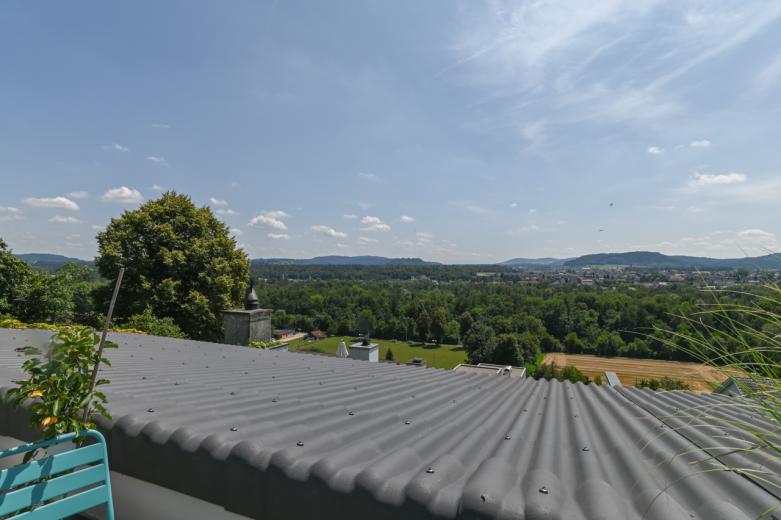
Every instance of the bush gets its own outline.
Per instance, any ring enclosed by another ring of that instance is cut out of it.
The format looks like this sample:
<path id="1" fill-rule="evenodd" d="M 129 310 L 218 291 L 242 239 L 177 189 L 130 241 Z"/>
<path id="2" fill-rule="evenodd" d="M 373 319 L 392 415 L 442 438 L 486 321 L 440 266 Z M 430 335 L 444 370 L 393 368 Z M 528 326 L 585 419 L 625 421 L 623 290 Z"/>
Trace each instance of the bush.
<path id="1" fill-rule="evenodd" d="M 536 379 L 543 378 L 547 380 L 556 379 L 559 381 L 582 382 L 586 384 L 590 383 L 590 379 L 581 372 L 580 370 L 573 366 L 558 367 L 554 362 L 550 364 L 543 364 L 538 367 L 533 376 Z"/>
<path id="2" fill-rule="evenodd" d="M 665 376 L 660 380 L 652 378 L 646 379 L 642 379 L 635 385 L 639 388 L 649 388 L 655 391 L 660 390 L 690 390 L 691 388 L 689 384 L 679 380 L 675 380 Z"/>
<path id="3" fill-rule="evenodd" d="M 16 387 L 8 391 L 7 397 L 16 408 L 31 399 L 37 399 L 28 406 L 31 426 L 43 432 L 44 438 L 51 438 L 58 434 L 73 432 L 78 434 L 83 430 L 95 427 L 94 418 L 99 415 L 111 419 L 110 415 L 105 408 L 106 396 L 96 388 L 109 383 L 108 379 L 98 379 L 92 387 L 93 373 L 99 363 L 110 365 L 107 359 L 98 355 L 99 335 L 89 328 L 82 328 L 78 330 L 60 332 L 52 336 L 49 350 L 45 352 L 33 347 L 25 347 L 24 353 L 33 357 L 22 364 L 22 371 L 29 375 L 28 379 L 15 381 Z M 106 341 L 105 348 L 116 348 L 116 344 Z"/>
<path id="4" fill-rule="evenodd" d="M 388 361 L 394 361 L 394 355 L 392 349 L 388 348 L 388 349 L 385 355 L 385 360 Z"/>
<path id="5" fill-rule="evenodd" d="M 277 341 L 262 342 L 260 341 L 251 341 L 249 346 L 253 348 L 257 348 L 264 349 L 270 348 L 280 345 L 282 345 L 285 341 Z"/>
<path id="6" fill-rule="evenodd" d="M 154 315 L 150 308 L 146 308 L 143 313 L 133 315 L 127 320 L 126 325 L 129 328 L 142 331 L 151 335 L 175 338 L 186 338 L 187 336 L 182 331 L 174 322 L 172 318 L 168 317 L 160 318 Z"/>

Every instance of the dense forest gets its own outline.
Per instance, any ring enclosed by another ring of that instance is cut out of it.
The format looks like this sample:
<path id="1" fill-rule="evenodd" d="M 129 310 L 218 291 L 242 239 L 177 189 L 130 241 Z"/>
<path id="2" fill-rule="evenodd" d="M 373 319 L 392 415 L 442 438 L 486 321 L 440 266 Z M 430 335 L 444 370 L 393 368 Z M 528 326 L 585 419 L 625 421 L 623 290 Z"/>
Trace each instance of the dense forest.
<path id="1" fill-rule="evenodd" d="M 616 284 L 608 287 L 538 286 L 504 283 L 455 282 L 434 284 L 426 281 L 369 281 L 353 282 L 322 280 L 303 281 L 281 281 L 269 280 L 256 287 L 262 305 L 274 309 L 273 320 L 274 327 L 307 330 L 318 328 L 333 334 L 343 335 L 363 333 L 367 328 L 376 338 L 463 343 L 474 361 L 520 361 L 533 358 L 539 352 L 561 352 L 676 360 L 688 360 L 689 356 L 680 348 L 695 333 L 683 316 L 691 317 L 704 310 L 717 299 L 723 303 L 757 302 L 739 291 L 712 293 L 686 283 L 654 288 Z M 715 317 L 703 313 L 702 320 L 716 326 Z M 762 322 L 751 324 L 761 329 Z"/>

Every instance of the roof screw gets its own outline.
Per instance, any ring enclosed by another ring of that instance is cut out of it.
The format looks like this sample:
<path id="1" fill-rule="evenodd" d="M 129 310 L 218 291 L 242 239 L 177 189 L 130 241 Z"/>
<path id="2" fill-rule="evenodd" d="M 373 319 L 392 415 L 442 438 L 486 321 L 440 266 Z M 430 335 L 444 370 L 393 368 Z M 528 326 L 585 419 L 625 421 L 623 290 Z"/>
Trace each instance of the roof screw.
<path id="1" fill-rule="evenodd" d="M 147 411 L 150 413 L 154 413 L 155 411 L 155 409 L 153 408 L 149 408 Z"/>
<path id="2" fill-rule="evenodd" d="M 539 489 L 540 494 L 541 493 L 544 494 L 548 494 L 549 492 L 547 488 L 547 487 L 544 486 Z"/>
<path id="3" fill-rule="evenodd" d="M 141 376 L 143 377 L 140 379 L 145 380 L 147 379 L 146 376 Z"/>
<path id="4" fill-rule="evenodd" d="M 234 426 L 230 428 L 230 431 L 234 432 L 238 431 L 238 427 Z"/>
<path id="5" fill-rule="evenodd" d="M 350 411 L 349 410 L 348 415 L 353 416 L 355 415 L 355 412 L 354 411 Z"/>
<path id="6" fill-rule="evenodd" d="M 408 419 L 404 421 L 404 424 L 407 425 L 411 424 L 411 420 Z"/>
<path id="7" fill-rule="evenodd" d="M 503 438 L 506 440 L 511 440 L 511 436 L 509 435 L 507 435 Z"/>
<path id="8" fill-rule="evenodd" d="M 297 444 L 297 446 L 302 447 L 304 446 L 304 442 L 302 441 L 298 441 Z"/>
<path id="9" fill-rule="evenodd" d="M 274 402 L 278 402 L 278 399 L 275 397 L 274 399 L 273 397 L 271 401 Z"/>
<path id="10" fill-rule="evenodd" d="M 236 395 L 236 392 L 235 391 L 231 391 L 230 394 L 231 395 Z"/>
<path id="11" fill-rule="evenodd" d="M 435 473 L 434 469 L 432 467 L 428 467 L 426 471 L 426 473 L 431 474 Z"/>
<path id="12" fill-rule="evenodd" d="M 178 382 L 174 382 L 174 386 L 179 386 L 180 383 Z"/>
<path id="13" fill-rule="evenodd" d="M 590 451 L 590 448 L 588 446 L 584 446 L 582 449 L 582 451 L 586 452 Z"/>

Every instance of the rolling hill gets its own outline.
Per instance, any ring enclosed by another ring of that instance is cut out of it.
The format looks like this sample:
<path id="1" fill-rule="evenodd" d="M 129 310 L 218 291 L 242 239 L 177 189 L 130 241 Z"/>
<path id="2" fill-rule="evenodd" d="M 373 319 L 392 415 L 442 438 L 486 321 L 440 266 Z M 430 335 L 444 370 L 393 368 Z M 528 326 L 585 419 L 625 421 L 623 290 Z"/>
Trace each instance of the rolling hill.
<path id="1" fill-rule="evenodd" d="M 636 251 L 634 252 L 592 254 L 565 261 L 562 265 L 567 268 L 574 268 L 592 266 L 617 265 L 628 266 L 639 268 L 666 268 L 689 269 L 777 269 L 781 268 L 781 256 L 771 254 L 758 257 L 752 257 L 728 259 L 717 259 L 705 257 L 685 256 L 674 256 L 666 255 L 656 252 Z"/>
<path id="2" fill-rule="evenodd" d="M 440 265 L 439 263 L 425 261 L 419 258 L 391 258 L 376 256 L 337 256 L 324 256 L 307 259 L 286 259 L 282 258 L 260 259 L 254 259 L 250 261 L 254 265 L 270 264 L 271 265 L 368 265 L 373 266 L 396 265 Z"/>

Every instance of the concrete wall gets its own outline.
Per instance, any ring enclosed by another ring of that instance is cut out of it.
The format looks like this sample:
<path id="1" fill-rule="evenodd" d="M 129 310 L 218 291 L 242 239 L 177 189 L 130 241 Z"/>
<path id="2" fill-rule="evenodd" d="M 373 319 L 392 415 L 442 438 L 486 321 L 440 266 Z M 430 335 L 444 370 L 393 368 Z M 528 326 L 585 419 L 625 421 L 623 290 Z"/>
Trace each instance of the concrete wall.
<path id="1" fill-rule="evenodd" d="M 235 310 L 223 311 L 224 341 L 227 344 L 238 345 L 247 345 L 252 341 L 256 341 L 267 342 L 272 340 L 271 310 L 267 309 L 256 309 L 254 310 Z"/>
<path id="2" fill-rule="evenodd" d="M 379 362 L 379 345 L 375 344 L 371 344 L 367 346 L 363 346 L 360 342 L 349 346 L 349 358 L 373 362 Z"/>

